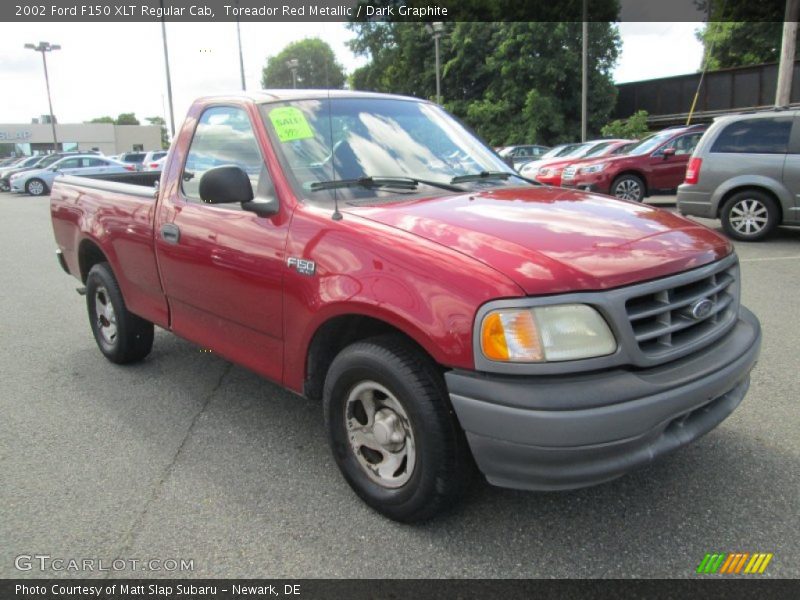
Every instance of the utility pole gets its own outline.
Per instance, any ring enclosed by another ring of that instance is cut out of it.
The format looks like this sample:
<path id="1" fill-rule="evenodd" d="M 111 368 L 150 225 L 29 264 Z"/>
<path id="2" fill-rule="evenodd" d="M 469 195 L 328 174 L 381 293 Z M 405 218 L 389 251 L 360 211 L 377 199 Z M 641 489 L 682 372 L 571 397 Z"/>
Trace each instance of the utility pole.
<path id="1" fill-rule="evenodd" d="M 245 73 L 244 68 L 243 58 L 241 37 L 240 26 L 240 22 L 237 11 L 236 23 L 238 44 L 239 56 L 241 79 L 242 90 L 246 91 Z M 239 0 L 236 0 L 237 8 L 239 4 Z"/>
<path id="2" fill-rule="evenodd" d="M 796 41 L 798 29 L 798 9 L 800 5 L 800 0 L 786 0 L 786 7 L 781 52 L 776 93 L 775 106 L 779 107 L 788 106 L 791 101 L 791 92 L 796 50 Z"/>
<path id="3" fill-rule="evenodd" d="M 27 43 L 23 47 L 42 53 L 42 57 L 45 77 L 48 100 L 53 138 L 53 151 L 58 152 L 58 146 L 55 117 L 53 111 L 46 58 L 46 54 L 49 52 L 62 49 L 59 44 L 51 44 L 42 40 L 38 45 Z"/>
<path id="4" fill-rule="evenodd" d="M 175 138 L 175 124 L 171 80 L 171 79 L 166 31 L 164 18 L 162 15 L 161 23 L 164 54 L 166 75 L 168 103 L 169 107 L 171 140 Z M 159 0 L 163 15 L 164 9 L 164 4 L 163 0 Z"/>
<path id="5" fill-rule="evenodd" d="M 588 92 L 588 0 L 583 0 L 582 44 L 582 80 L 581 103 L 581 141 L 585 142 L 587 138 L 587 131 L 588 127 L 587 118 Z"/>

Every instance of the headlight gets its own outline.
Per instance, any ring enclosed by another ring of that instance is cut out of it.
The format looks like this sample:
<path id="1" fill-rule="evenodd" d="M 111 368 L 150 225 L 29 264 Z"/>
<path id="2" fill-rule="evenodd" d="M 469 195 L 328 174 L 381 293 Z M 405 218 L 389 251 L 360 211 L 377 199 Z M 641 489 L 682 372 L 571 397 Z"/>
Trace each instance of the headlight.
<path id="1" fill-rule="evenodd" d="M 538 362 L 575 360 L 612 354 L 617 346 L 615 338 L 602 316 L 591 306 L 580 304 L 567 304 L 520 309 L 500 309 L 489 312 L 481 322 L 481 351 L 488 360 L 503 362 Z"/>
<path id="2" fill-rule="evenodd" d="M 587 174 L 599 172 L 605 169 L 608 163 L 601 163 L 581 168 L 580 171 L 582 173 Z"/>

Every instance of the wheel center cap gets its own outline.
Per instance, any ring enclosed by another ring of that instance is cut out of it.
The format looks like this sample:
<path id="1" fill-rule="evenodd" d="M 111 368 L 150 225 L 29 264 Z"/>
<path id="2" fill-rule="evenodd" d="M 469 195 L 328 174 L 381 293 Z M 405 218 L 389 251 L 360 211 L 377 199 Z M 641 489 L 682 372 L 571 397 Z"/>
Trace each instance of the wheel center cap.
<path id="1" fill-rule="evenodd" d="M 403 446 L 405 438 L 405 432 L 402 424 L 396 413 L 390 409 L 384 407 L 375 414 L 372 432 L 377 442 L 385 448 L 391 451 L 395 451 Z"/>

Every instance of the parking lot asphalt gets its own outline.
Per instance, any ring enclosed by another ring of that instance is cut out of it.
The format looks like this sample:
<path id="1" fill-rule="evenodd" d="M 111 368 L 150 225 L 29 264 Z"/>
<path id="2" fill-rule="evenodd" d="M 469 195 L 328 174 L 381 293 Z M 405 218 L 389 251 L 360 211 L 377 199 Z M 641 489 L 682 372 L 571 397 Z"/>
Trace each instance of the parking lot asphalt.
<path id="1" fill-rule="evenodd" d="M 320 404 L 294 396 L 251 373 L 160 330 L 152 354 L 140 365 L 120 367 L 103 360 L 89 331 L 84 300 L 75 293 L 77 283 L 56 265 L 47 199 L 0 194 L 2 369 L 0 433 L 0 577 L 86 576 L 321 577 L 387 578 L 392 577 L 691 577 L 706 552 L 774 552 L 765 577 L 800 577 L 800 421 L 798 408 L 800 311 L 800 229 L 786 229 L 764 244 L 737 244 L 743 272 L 743 302 L 760 317 L 764 332 L 763 350 L 746 400 L 727 421 L 697 442 L 615 482 L 563 494 L 516 492 L 476 483 L 460 506 L 430 523 L 408 527 L 383 519 L 360 502 L 341 478 L 326 445 Z M 119 572 L 17 571 L 14 557 L 26 554 L 68 559 L 193 559 L 193 572 Z M 660 197 L 654 203 L 674 208 L 674 198 Z"/>

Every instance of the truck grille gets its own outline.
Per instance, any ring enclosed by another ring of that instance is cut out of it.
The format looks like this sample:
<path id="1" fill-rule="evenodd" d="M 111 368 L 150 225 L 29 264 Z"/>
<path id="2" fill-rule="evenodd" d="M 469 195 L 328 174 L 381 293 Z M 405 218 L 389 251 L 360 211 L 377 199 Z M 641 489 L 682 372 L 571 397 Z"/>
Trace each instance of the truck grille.
<path id="1" fill-rule="evenodd" d="M 694 280 L 683 279 L 670 284 L 671 278 L 665 279 L 665 287 L 626 299 L 625 308 L 638 349 L 645 357 L 656 360 L 670 357 L 688 346 L 696 346 L 706 339 L 714 339 L 731 326 L 737 318 L 739 307 L 738 265 L 729 261 L 720 261 L 718 270 L 706 271 Z"/>
<path id="2" fill-rule="evenodd" d="M 576 173 L 577 169 L 576 167 L 571 166 L 564 169 L 562 175 L 562 179 L 573 179 Z"/>

